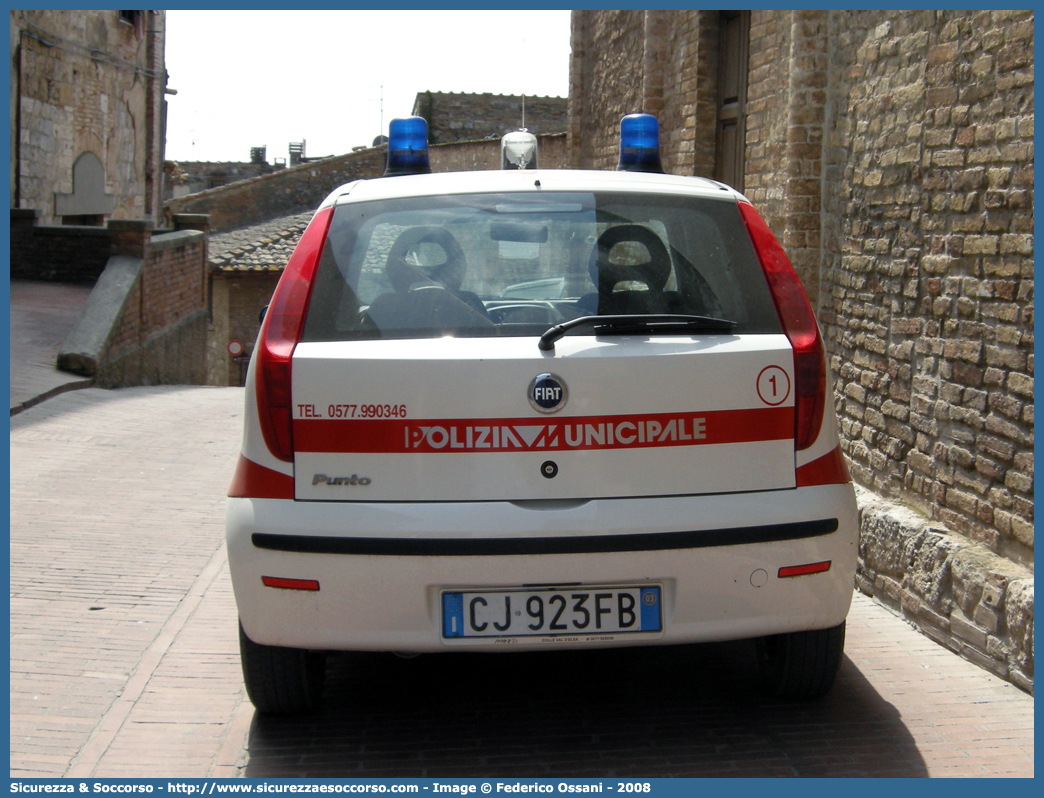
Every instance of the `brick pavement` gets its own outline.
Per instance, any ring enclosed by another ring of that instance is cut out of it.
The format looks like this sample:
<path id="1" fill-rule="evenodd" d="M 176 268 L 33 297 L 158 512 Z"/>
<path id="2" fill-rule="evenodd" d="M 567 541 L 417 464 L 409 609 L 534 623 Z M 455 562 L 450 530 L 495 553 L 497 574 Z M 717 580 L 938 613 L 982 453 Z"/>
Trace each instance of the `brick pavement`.
<path id="1" fill-rule="evenodd" d="M 92 389 L 60 395 L 11 418 L 11 776 L 545 776 L 1033 776 L 1033 698 L 949 652 L 865 597 L 855 596 L 845 659 L 836 689 L 822 702 L 806 705 L 767 700 L 755 690 L 751 645 L 745 642 L 677 648 L 504 656 L 450 655 L 401 660 L 385 654 L 337 658 L 331 662 L 327 700 L 321 713 L 303 720 L 258 719 L 243 696 L 223 539 L 223 499 L 240 436 L 242 389 L 165 387 L 103 391 Z"/>
<path id="2" fill-rule="evenodd" d="M 406 661 L 373 654 L 334 662 L 328 671 L 327 706 L 314 718 L 290 720 L 254 719 L 243 771 L 245 776 L 496 776 L 510 778 L 575 776 L 800 777 L 972 777 L 1033 775 L 1033 697 L 947 651 L 865 596 L 856 594 L 850 619 L 846 656 L 836 686 L 823 702 L 804 704 L 769 700 L 757 691 L 753 647 L 750 642 L 594 652 L 422 657 Z"/>
<path id="3" fill-rule="evenodd" d="M 223 545 L 223 504 L 240 439 L 242 391 L 237 389 L 167 387 L 105 391 L 91 389 L 62 394 L 11 418 L 11 775 L 105 774 L 123 742 L 151 740 L 149 748 L 127 751 L 125 762 L 111 764 L 111 773 L 135 770 L 138 775 L 196 775 L 209 772 L 241 700 L 235 625 Z M 157 724 L 155 716 L 138 721 L 154 702 L 156 689 L 164 689 L 160 704 L 186 713 Z M 210 751 L 186 750 L 177 762 L 169 758 L 186 736 L 199 739 L 211 733 Z"/>
<path id="4" fill-rule="evenodd" d="M 59 371 L 56 367 L 57 352 L 76 323 L 92 289 L 90 285 L 72 285 L 49 282 L 12 280 L 10 284 L 10 407 L 14 413 L 56 394 L 72 389 L 87 387 L 92 381 L 79 376 Z"/>

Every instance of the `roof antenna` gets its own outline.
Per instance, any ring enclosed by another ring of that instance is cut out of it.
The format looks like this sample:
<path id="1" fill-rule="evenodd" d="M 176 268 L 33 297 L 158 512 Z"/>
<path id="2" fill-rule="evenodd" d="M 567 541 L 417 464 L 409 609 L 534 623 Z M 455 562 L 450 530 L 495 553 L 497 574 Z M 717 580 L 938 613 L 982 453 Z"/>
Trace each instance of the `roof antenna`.
<path id="1" fill-rule="evenodd" d="M 501 138 L 501 169 L 536 169 L 538 165 L 537 160 L 538 141 L 536 136 L 527 130 L 525 119 L 525 103 L 526 95 L 523 91 L 521 95 L 521 126 L 517 131 L 509 132 Z"/>
<path id="2" fill-rule="evenodd" d="M 525 122 L 525 102 L 526 96 L 524 91 L 522 94 L 522 117 L 521 121 L 522 123 L 520 129 L 522 132 L 527 130 Z M 524 53 L 525 52 L 527 43 L 526 37 L 524 35 L 523 39 L 523 43 L 522 47 Z"/>

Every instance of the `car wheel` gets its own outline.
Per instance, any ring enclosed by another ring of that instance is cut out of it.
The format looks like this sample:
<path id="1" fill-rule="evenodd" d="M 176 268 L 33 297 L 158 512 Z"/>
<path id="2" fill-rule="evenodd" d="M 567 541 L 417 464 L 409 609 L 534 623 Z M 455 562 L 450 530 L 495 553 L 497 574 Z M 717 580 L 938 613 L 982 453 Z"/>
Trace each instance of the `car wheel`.
<path id="1" fill-rule="evenodd" d="M 758 664 L 766 687 L 777 698 L 796 700 L 806 700 L 821 697 L 830 690 L 839 668 L 843 652 L 845 636 L 845 622 L 829 629 L 788 633 L 757 639 Z"/>
<path id="2" fill-rule="evenodd" d="M 325 654 L 302 649 L 259 644 L 248 638 L 240 623 L 239 636 L 242 669 L 248 697 L 260 714 L 283 715 L 301 714 L 314 710 L 318 705 L 322 695 L 325 677 Z"/>

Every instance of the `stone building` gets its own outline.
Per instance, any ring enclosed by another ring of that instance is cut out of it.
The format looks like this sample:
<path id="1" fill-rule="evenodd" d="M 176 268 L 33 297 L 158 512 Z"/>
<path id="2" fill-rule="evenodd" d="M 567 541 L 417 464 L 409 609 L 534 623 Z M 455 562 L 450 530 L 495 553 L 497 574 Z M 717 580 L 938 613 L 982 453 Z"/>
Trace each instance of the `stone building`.
<path id="1" fill-rule="evenodd" d="M 209 243 L 210 322 L 208 332 L 207 383 L 214 385 L 242 385 L 245 381 L 246 368 L 260 325 L 260 313 L 268 304 L 284 268 L 313 214 L 309 211 L 232 231 L 212 235 Z"/>
<path id="2" fill-rule="evenodd" d="M 426 91 L 417 93 L 412 113 L 425 118 L 429 127 L 429 141 L 433 145 L 490 138 L 500 139 L 505 134 L 523 127 L 535 135 L 562 133 L 566 130 L 568 103 L 567 98 L 517 96 L 489 94 L 448 93 Z"/>
<path id="3" fill-rule="evenodd" d="M 113 11 L 11 10 L 10 15 L 11 68 L 10 73 L 10 181 L 11 209 L 36 209 L 43 224 L 103 225 L 107 220 L 144 219 L 158 224 L 162 216 L 162 192 L 166 72 L 164 65 L 165 11 Z"/>
<path id="4" fill-rule="evenodd" d="M 261 159 L 247 162 L 221 162 L 165 161 L 165 177 L 163 202 L 176 198 L 272 173 L 286 168 L 285 159 L 270 165 L 262 155 Z M 259 149 L 263 152 L 265 148 L 254 148 Z"/>
<path id="5" fill-rule="evenodd" d="M 571 166 L 613 169 L 620 116 L 648 111 L 660 117 L 664 166 L 668 172 L 716 177 L 744 191 L 761 211 L 787 250 L 816 308 L 833 370 L 844 452 L 862 493 L 860 587 L 901 611 L 931 636 L 1031 691 L 1033 667 L 1033 233 L 1034 17 L 1032 11 L 573 11 L 568 141 Z"/>
<path id="6" fill-rule="evenodd" d="M 10 198 L 11 204 L 10 279 L 81 283 L 94 286 L 82 312 L 57 354 L 58 368 L 88 377 L 101 386 L 202 382 L 207 319 L 207 218 L 178 214 L 163 228 L 162 195 L 166 72 L 164 63 L 165 11 L 11 10 L 10 15 Z"/>

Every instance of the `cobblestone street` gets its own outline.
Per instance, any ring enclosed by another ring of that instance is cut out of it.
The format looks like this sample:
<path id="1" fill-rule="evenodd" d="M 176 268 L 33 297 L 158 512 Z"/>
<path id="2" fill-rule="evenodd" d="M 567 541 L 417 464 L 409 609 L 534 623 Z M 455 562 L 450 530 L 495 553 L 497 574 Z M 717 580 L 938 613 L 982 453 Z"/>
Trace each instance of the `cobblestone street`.
<path id="1" fill-rule="evenodd" d="M 242 389 L 158 387 L 105 391 L 90 388 L 58 395 L 11 418 L 11 773 L 12 777 L 397 776 L 1033 776 L 1033 697 L 945 650 L 866 597 L 857 595 L 849 621 L 846 655 L 838 682 L 826 701 L 805 705 L 767 700 L 756 688 L 752 646 L 747 643 L 568 654 L 537 653 L 512 656 L 446 655 L 403 660 L 386 654 L 332 659 L 325 706 L 316 716 L 294 720 L 257 719 L 243 693 L 237 650 L 235 614 L 223 541 L 223 502 L 240 439 Z"/>

